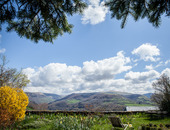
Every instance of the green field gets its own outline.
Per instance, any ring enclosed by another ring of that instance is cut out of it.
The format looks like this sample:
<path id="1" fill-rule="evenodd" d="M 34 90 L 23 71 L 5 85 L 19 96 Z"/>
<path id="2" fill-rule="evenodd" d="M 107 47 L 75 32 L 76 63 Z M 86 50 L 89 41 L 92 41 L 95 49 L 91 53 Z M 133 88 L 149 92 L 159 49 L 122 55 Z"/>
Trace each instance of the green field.
<path id="1" fill-rule="evenodd" d="M 108 116 L 116 116 L 120 118 L 123 124 L 129 124 L 127 130 L 133 130 L 131 129 L 137 130 L 143 124 L 150 124 L 157 125 L 157 127 L 163 126 L 167 124 L 170 124 L 170 117 L 167 117 L 163 119 L 160 118 L 156 119 L 151 119 L 147 116 L 144 114 L 140 114 L 120 115 L 90 115 L 86 116 L 80 115 L 72 115 L 56 114 L 58 115 L 52 114 L 46 114 L 38 115 L 28 114 L 30 115 L 26 115 L 25 119 L 23 121 L 19 122 L 17 122 L 14 124 L 9 128 L 4 128 L 6 129 L 19 130 L 17 129 L 32 130 L 36 129 L 39 130 L 111 130 L 112 126 L 108 118 Z"/>
<path id="2" fill-rule="evenodd" d="M 154 105 L 148 104 L 125 104 L 125 106 L 152 106 Z"/>

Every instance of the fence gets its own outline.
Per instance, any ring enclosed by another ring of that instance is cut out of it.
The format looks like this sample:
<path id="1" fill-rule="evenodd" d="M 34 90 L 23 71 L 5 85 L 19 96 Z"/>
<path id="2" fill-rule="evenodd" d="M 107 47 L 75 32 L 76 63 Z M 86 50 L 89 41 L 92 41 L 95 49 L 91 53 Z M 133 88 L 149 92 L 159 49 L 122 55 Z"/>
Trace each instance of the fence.
<path id="1" fill-rule="evenodd" d="M 28 110 L 27 109 L 26 114 L 39 114 L 37 115 L 44 114 L 58 114 L 63 113 L 61 114 L 66 114 L 75 115 L 73 114 L 79 115 L 77 114 L 84 115 L 91 115 L 91 114 L 95 115 L 99 115 L 103 114 L 101 115 L 110 114 L 126 114 L 126 115 L 130 114 L 145 113 L 147 112 L 145 111 L 96 111 L 98 112 L 92 111 L 59 111 L 45 110 Z"/>

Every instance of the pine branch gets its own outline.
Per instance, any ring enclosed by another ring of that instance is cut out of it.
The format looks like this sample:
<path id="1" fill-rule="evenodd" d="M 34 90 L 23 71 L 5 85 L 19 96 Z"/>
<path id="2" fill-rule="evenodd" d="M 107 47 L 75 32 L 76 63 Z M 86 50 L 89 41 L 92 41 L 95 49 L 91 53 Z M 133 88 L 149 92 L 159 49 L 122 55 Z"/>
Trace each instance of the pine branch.
<path id="1" fill-rule="evenodd" d="M 27 26 L 26 29 L 28 29 L 28 28 L 31 24 L 32 22 L 38 14 L 40 12 L 40 8 L 30 21 Z"/>
<path id="2" fill-rule="evenodd" d="M 1 8 L 6 4 L 11 1 L 9 0 L 5 1 L 2 5 L 1 3 L 0 9 Z"/>
<path id="3" fill-rule="evenodd" d="M 125 26 L 125 24 L 128 16 L 128 12 L 127 12 L 122 21 L 121 26 L 122 30 Z"/>
<path id="4" fill-rule="evenodd" d="M 129 1 L 128 7 L 126 11 L 125 15 L 121 24 L 121 28 L 124 28 L 125 26 L 126 20 L 127 22 L 128 15 L 130 11 L 130 7 L 131 1 Z"/>

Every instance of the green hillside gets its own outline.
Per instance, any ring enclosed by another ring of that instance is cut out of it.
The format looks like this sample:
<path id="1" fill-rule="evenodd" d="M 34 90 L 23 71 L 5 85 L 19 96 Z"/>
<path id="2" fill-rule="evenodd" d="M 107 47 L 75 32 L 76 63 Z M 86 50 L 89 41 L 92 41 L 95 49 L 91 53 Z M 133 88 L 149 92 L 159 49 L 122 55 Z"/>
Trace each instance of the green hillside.
<path id="1" fill-rule="evenodd" d="M 55 101 L 48 104 L 48 109 L 51 110 L 74 110 L 72 111 L 80 110 L 85 111 L 83 110 L 92 111 L 124 111 L 126 106 L 149 106 L 153 105 L 149 98 L 143 95 L 137 94 L 122 93 L 116 94 L 116 93 L 109 92 L 107 93 L 74 93 L 69 95 L 65 97 Z"/>

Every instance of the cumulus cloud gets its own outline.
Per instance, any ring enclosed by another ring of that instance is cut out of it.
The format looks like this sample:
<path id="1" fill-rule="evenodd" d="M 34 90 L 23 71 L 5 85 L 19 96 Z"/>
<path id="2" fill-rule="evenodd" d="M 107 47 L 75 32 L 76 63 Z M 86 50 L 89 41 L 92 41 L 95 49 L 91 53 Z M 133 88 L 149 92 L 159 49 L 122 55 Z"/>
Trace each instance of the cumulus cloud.
<path id="1" fill-rule="evenodd" d="M 134 62 L 133 58 L 127 57 L 123 51 L 117 52 L 116 56 L 96 61 L 91 60 L 91 61 L 84 61 L 82 67 L 76 66 L 68 66 L 67 64 L 55 63 L 51 63 L 45 66 L 37 68 L 27 68 L 22 71 L 27 75 L 31 82 L 25 89 L 25 91 L 40 92 L 53 93 L 62 94 L 66 94 L 84 92 L 95 92 L 114 91 L 118 91 L 136 93 L 142 93 L 153 92 L 152 82 L 156 80 L 155 79 L 160 77 L 160 75 L 164 73 L 170 76 L 170 68 L 166 68 L 161 72 L 160 70 L 159 72 L 155 70 L 157 67 L 166 65 L 169 63 L 169 59 L 165 62 L 162 61 L 156 62 L 160 53 L 159 49 L 157 47 L 150 44 L 146 43 L 133 50 L 131 54 L 139 55 L 142 60 L 146 61 L 155 61 L 155 63 L 149 65 L 145 65 L 146 72 L 133 71 L 140 63 L 138 59 Z M 91 1 L 92 5 L 97 5 L 99 1 Z"/>
<path id="2" fill-rule="evenodd" d="M 108 87 L 110 83 L 113 80 L 115 75 L 126 71 L 130 70 L 132 67 L 126 64 L 130 63 L 130 59 L 129 57 L 125 57 L 122 51 L 117 53 L 117 56 L 106 59 L 101 60 L 94 62 L 96 61 L 87 61 L 83 63 L 83 67 L 73 66 L 67 66 L 66 64 L 56 63 L 51 63 L 43 67 L 39 67 L 38 69 L 28 68 L 24 69 L 23 72 L 28 75 L 28 77 L 31 81 L 28 88 L 35 87 L 42 87 L 46 88 L 50 87 L 54 89 L 55 88 L 56 93 L 67 93 L 87 91 L 87 92 L 94 91 L 99 91 L 105 89 L 106 85 L 106 83 Z M 45 92 L 45 89 L 41 89 L 44 90 Z"/>
<path id="3" fill-rule="evenodd" d="M 125 78 L 127 80 L 131 81 L 131 82 L 136 84 L 141 83 L 145 83 L 150 81 L 154 79 L 159 77 L 160 75 L 157 71 L 153 70 L 149 70 L 151 71 L 143 72 L 135 72 L 129 71 L 131 72 L 126 73 Z"/>
<path id="4" fill-rule="evenodd" d="M 5 48 L 1 48 L 3 49 L 0 49 L 0 54 L 3 53 L 5 53 L 6 49 Z"/>
<path id="5" fill-rule="evenodd" d="M 103 5 L 106 3 L 104 1 L 100 2 L 100 0 L 89 0 L 89 4 L 90 3 L 87 8 L 88 9 L 85 9 L 83 13 L 82 19 L 81 19 L 83 24 L 85 24 L 89 23 L 95 25 L 93 24 L 97 24 L 100 23 L 104 21 L 107 13 L 108 11 L 107 7 Z"/>
<path id="6" fill-rule="evenodd" d="M 145 43 L 147 44 L 143 44 L 137 48 L 132 51 L 132 54 L 137 55 L 141 58 L 140 59 L 144 60 L 145 61 L 150 61 L 154 62 L 160 60 L 158 59 L 160 58 L 156 57 L 160 55 L 160 50 L 156 47 L 158 46 L 152 45 L 149 43 Z"/>
<path id="7" fill-rule="evenodd" d="M 22 72 L 28 75 L 26 76 L 29 78 L 30 78 L 33 76 L 31 75 L 35 73 L 35 70 L 31 68 L 25 68 L 27 69 L 23 69 Z"/>
<path id="8" fill-rule="evenodd" d="M 145 69 L 149 70 L 153 70 L 154 68 L 152 64 L 151 65 L 147 65 L 146 64 Z"/>
<path id="9" fill-rule="evenodd" d="M 50 86 L 56 85 L 62 83 L 76 82 L 78 79 L 77 74 L 78 76 L 82 68 L 75 66 L 68 66 L 65 64 L 55 63 L 51 63 L 43 67 L 38 68 L 38 70 L 33 69 L 31 68 L 27 68 L 22 71 L 27 74 L 30 79 L 33 86 L 37 87 Z"/>
<path id="10" fill-rule="evenodd" d="M 166 74 L 169 78 L 170 76 L 170 68 L 167 68 L 163 70 L 161 74 Z"/>
<path id="11" fill-rule="evenodd" d="M 85 80 L 88 81 L 102 80 L 106 79 L 110 79 L 114 77 L 114 75 L 121 73 L 128 70 L 132 68 L 131 66 L 127 66 L 126 64 L 130 62 L 130 58 L 129 57 L 125 57 L 123 53 L 123 51 L 119 51 L 121 52 L 118 52 L 116 57 L 108 58 L 109 59 L 100 60 L 96 62 L 92 61 L 89 62 L 89 61 L 83 63 L 83 67 L 82 71 L 85 76 Z"/>

